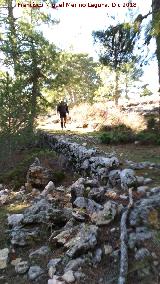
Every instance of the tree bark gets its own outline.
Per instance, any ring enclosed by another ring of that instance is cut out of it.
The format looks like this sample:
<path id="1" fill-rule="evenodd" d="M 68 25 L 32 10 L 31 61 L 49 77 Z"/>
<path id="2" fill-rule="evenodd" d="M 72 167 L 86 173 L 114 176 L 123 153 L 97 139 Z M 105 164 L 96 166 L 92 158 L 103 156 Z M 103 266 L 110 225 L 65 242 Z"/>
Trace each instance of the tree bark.
<path id="1" fill-rule="evenodd" d="M 158 93 L 159 91 L 159 97 L 160 95 L 160 1 L 158 0 L 152 0 L 152 14 L 153 26 L 155 27 L 156 33 L 156 43 L 157 47 L 156 49 L 156 53 L 158 64 L 158 68 L 159 84 L 159 88 Z M 159 99 L 159 130 L 160 128 L 160 97 Z"/>
<path id="2" fill-rule="evenodd" d="M 17 72 L 18 67 L 17 69 L 18 58 L 17 41 L 17 37 L 15 23 L 15 19 L 13 13 L 13 5 L 12 0 L 8 0 L 7 2 L 8 6 L 7 8 L 8 12 L 8 20 L 10 32 L 9 37 L 10 42 L 11 46 L 11 57 L 13 61 L 14 68 L 14 72 L 16 76 Z"/>
<path id="3" fill-rule="evenodd" d="M 117 70 L 115 70 L 115 93 L 114 98 L 115 96 L 114 100 L 115 98 L 115 105 L 118 106 L 118 101 L 120 96 L 119 93 L 119 74 Z"/>
<path id="4" fill-rule="evenodd" d="M 158 0 L 152 0 L 152 14 L 153 26 L 155 27 L 156 31 L 156 46 L 157 44 L 156 54 L 158 63 L 158 67 L 159 83 L 160 86 L 160 1 Z"/>

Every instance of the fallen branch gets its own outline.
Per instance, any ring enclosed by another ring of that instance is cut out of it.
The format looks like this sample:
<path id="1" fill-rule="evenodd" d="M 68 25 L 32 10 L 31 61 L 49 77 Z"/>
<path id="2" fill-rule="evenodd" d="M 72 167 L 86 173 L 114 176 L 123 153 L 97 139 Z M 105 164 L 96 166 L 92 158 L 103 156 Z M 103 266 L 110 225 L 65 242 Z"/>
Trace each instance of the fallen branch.
<path id="1" fill-rule="evenodd" d="M 120 251 L 121 249 L 120 266 L 120 273 L 118 281 L 118 284 L 125 284 L 128 272 L 128 247 L 127 240 L 128 242 L 127 228 L 126 224 L 128 216 L 130 210 L 133 205 L 133 199 L 132 192 L 132 188 L 130 188 L 129 191 L 129 203 L 126 210 L 123 213 L 121 219 L 120 227 L 121 231 L 120 239 L 121 241 L 121 246 Z"/>

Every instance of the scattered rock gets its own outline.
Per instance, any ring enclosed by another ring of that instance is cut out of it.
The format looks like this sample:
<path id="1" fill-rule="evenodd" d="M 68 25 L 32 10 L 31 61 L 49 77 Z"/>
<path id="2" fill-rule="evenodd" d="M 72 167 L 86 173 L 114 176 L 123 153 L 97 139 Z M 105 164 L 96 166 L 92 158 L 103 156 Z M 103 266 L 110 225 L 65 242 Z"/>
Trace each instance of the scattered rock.
<path id="1" fill-rule="evenodd" d="M 140 186 L 144 185 L 144 177 L 142 176 L 136 176 L 137 180 L 138 186 Z"/>
<path id="2" fill-rule="evenodd" d="M 60 263 L 61 259 L 62 258 L 54 258 L 56 259 L 51 259 L 49 262 L 47 266 L 48 270 L 48 274 L 50 278 L 54 278 L 53 277 L 56 271 L 57 265 Z"/>
<path id="3" fill-rule="evenodd" d="M 85 190 L 84 185 L 84 183 L 85 179 L 83 178 L 79 178 L 70 188 L 71 196 L 71 200 L 72 204 L 73 204 L 77 197 L 83 197 L 84 193 L 84 188 Z"/>
<path id="4" fill-rule="evenodd" d="M 29 268 L 29 265 L 27 261 L 23 261 L 21 262 L 20 262 L 15 265 L 15 269 L 16 273 L 21 274 L 23 274 L 27 272 Z"/>
<path id="5" fill-rule="evenodd" d="M 122 170 L 120 174 L 121 182 L 121 187 L 123 190 L 127 190 L 131 187 L 134 187 L 134 189 L 137 185 L 137 179 L 135 173 L 132 169 L 126 169 Z"/>
<path id="6" fill-rule="evenodd" d="M 56 188 L 56 191 L 63 192 L 65 192 L 65 188 L 62 186 L 60 186 Z"/>
<path id="7" fill-rule="evenodd" d="M 27 229 L 18 227 L 15 227 L 11 232 L 11 244 L 19 246 L 23 246 L 34 243 L 32 242 L 35 241 L 36 241 L 39 235 L 39 228 L 31 228 Z"/>
<path id="8" fill-rule="evenodd" d="M 38 277 L 44 273 L 44 271 L 41 267 L 37 266 L 32 266 L 29 268 L 28 275 L 29 280 L 34 280 Z"/>
<path id="9" fill-rule="evenodd" d="M 22 259 L 20 258 L 15 258 L 17 259 L 13 259 L 11 262 L 11 265 L 15 266 L 19 263 L 20 263 Z"/>
<path id="10" fill-rule="evenodd" d="M 105 255 L 111 254 L 113 250 L 112 246 L 110 245 L 104 245 L 104 251 Z"/>
<path id="11" fill-rule="evenodd" d="M 135 232 L 130 233 L 129 236 L 128 244 L 131 250 L 132 249 L 137 245 L 140 246 L 142 246 L 145 240 L 148 240 L 154 237 L 154 233 L 155 232 L 151 231 L 145 227 L 137 227 Z"/>
<path id="12" fill-rule="evenodd" d="M 79 232 L 76 236 L 75 238 L 68 242 L 65 246 L 70 248 L 69 249 L 66 253 L 66 255 L 72 258 L 74 258 L 81 255 L 85 253 L 89 250 L 94 248 L 95 247 L 97 243 L 97 239 L 98 227 L 97 227 L 93 225 L 87 226 L 89 225 L 83 225 L 83 223 Z"/>
<path id="13" fill-rule="evenodd" d="M 150 178 L 145 178 L 144 181 L 144 185 L 148 184 L 153 182 L 154 181 Z"/>
<path id="14" fill-rule="evenodd" d="M 74 278 L 73 271 L 71 270 L 69 270 L 66 272 L 65 273 L 62 277 L 62 279 L 68 283 L 73 283 L 75 280 L 75 276 Z"/>
<path id="15" fill-rule="evenodd" d="M 135 259 L 138 260 L 143 260 L 149 257 L 151 257 L 151 255 L 148 249 L 146 248 L 142 248 L 138 250 L 135 254 Z"/>
<path id="16" fill-rule="evenodd" d="M 43 196 L 47 196 L 47 194 L 48 194 L 54 190 L 55 188 L 55 186 L 53 182 L 51 181 L 49 181 L 49 182 L 44 189 L 41 194 Z"/>
<path id="17" fill-rule="evenodd" d="M 50 170 L 45 168 L 40 165 L 40 162 L 38 158 L 36 158 L 34 162 L 30 167 L 27 173 L 27 188 L 29 189 L 33 187 L 40 188 L 44 188 L 49 182 L 49 181 L 53 179 L 53 172 Z"/>
<path id="18" fill-rule="evenodd" d="M 9 225 L 14 227 L 20 225 L 24 217 L 24 215 L 22 214 L 11 214 L 13 215 L 9 215 L 8 218 L 8 223 Z"/>
<path id="19" fill-rule="evenodd" d="M 95 264 L 100 263 L 102 258 L 102 250 L 103 249 L 100 248 L 96 249 L 95 254 L 95 255 L 92 261 L 94 265 Z"/>
<path id="20" fill-rule="evenodd" d="M 95 187 L 97 188 L 93 188 L 89 191 L 88 196 L 89 199 L 92 199 L 97 202 L 103 202 L 104 200 L 106 189 L 103 187 Z"/>
<path id="21" fill-rule="evenodd" d="M 77 281 L 82 280 L 83 279 L 84 281 L 85 277 L 85 274 L 81 272 L 77 271 L 73 273 L 75 274 L 74 275 Z"/>
<path id="22" fill-rule="evenodd" d="M 138 188 L 137 186 L 137 192 L 139 193 L 143 193 L 144 195 L 149 188 L 148 186 L 139 186 Z"/>
<path id="23" fill-rule="evenodd" d="M 0 269 L 3 269 L 7 267 L 7 263 L 8 259 L 9 249 L 7 248 L 3 248 L 5 249 L 1 249 L 0 252 Z"/>
<path id="24" fill-rule="evenodd" d="M 108 224 L 113 220 L 114 220 L 114 219 L 118 212 L 118 207 L 117 203 L 116 203 L 112 201 L 107 201 L 104 205 L 104 209 L 100 211 L 96 212 L 98 213 L 93 213 L 91 217 L 92 222 L 99 226 L 103 225 L 107 225 Z"/>
<path id="25" fill-rule="evenodd" d="M 148 225 L 152 226 L 154 228 L 159 228 L 160 226 L 159 213 L 160 195 L 160 194 L 157 194 L 141 200 L 135 203 L 134 206 L 133 210 L 131 211 L 130 218 L 129 216 L 131 226 Z"/>
<path id="26" fill-rule="evenodd" d="M 155 187 L 150 190 L 150 192 L 152 195 L 160 193 L 160 187 L 158 186 L 159 187 Z"/>
<path id="27" fill-rule="evenodd" d="M 69 261 L 64 270 L 65 271 L 71 270 L 75 271 L 79 268 L 85 264 L 85 260 L 84 257 L 80 257 Z"/>
<path id="28" fill-rule="evenodd" d="M 41 256 L 48 255 L 50 252 L 50 248 L 47 246 L 43 246 L 41 247 L 35 251 L 34 250 L 31 254 L 30 252 L 29 258 L 40 257 Z"/>
<path id="29" fill-rule="evenodd" d="M 121 171 L 119 170 L 112 170 L 111 172 L 110 170 L 109 177 L 109 187 L 110 185 L 113 189 L 115 187 L 120 188 L 121 186 L 121 180 L 120 175 Z"/>
<path id="30" fill-rule="evenodd" d="M 79 208 L 86 209 L 87 212 L 92 213 L 98 210 L 104 209 L 103 208 L 103 206 L 90 199 L 82 197 L 77 197 L 73 204 L 75 204 L 73 205 Z"/>
<path id="31" fill-rule="evenodd" d="M 63 281 L 58 280 L 59 277 L 57 276 L 53 276 L 53 278 L 48 280 L 48 284 L 65 284 L 65 282 Z"/>

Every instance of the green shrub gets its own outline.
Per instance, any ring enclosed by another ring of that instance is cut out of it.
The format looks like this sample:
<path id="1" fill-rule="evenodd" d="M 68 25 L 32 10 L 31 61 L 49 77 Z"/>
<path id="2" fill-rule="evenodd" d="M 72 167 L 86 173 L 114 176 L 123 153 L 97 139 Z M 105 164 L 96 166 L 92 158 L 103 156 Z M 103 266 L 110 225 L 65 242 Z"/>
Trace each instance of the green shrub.
<path id="1" fill-rule="evenodd" d="M 122 132 L 132 132 L 132 129 L 124 124 L 120 124 L 116 125 L 103 125 L 100 129 L 100 131 L 105 132 L 119 131 Z"/>
<path id="2" fill-rule="evenodd" d="M 156 127 L 156 123 L 157 123 L 155 118 L 153 117 L 149 117 L 147 121 L 147 128 L 150 129 L 150 130 L 155 128 Z"/>
<path id="3" fill-rule="evenodd" d="M 124 124 L 118 124 L 120 125 L 107 126 L 103 126 L 102 130 L 106 132 L 104 132 L 100 135 L 100 139 L 102 143 L 109 144 L 113 144 L 126 143 L 133 142 L 135 138 L 135 136 L 131 128 L 127 126 Z"/>
<path id="4" fill-rule="evenodd" d="M 151 132 L 147 132 L 143 131 L 145 132 L 141 132 L 136 135 L 136 139 L 145 144 L 151 143 L 155 144 L 160 145 L 160 135 L 159 133 Z"/>
<path id="5" fill-rule="evenodd" d="M 101 134 L 100 139 L 102 143 L 107 144 L 113 144 L 126 143 L 133 142 L 134 140 L 134 135 L 130 132 L 126 133 L 128 132 L 111 131 L 109 132 L 108 132 Z"/>
<path id="6" fill-rule="evenodd" d="M 23 186 L 26 181 L 26 175 L 30 165 L 33 163 L 35 158 L 38 157 L 41 161 L 41 159 L 54 158 L 56 157 L 56 153 L 47 149 L 45 150 L 33 149 L 29 151 L 28 151 L 23 160 L 15 165 L 13 169 L 7 170 L 9 171 L 0 174 L 0 183 L 3 183 L 10 184 L 13 188 L 15 190 L 19 189 L 22 184 Z"/>
<path id="7" fill-rule="evenodd" d="M 111 140 L 111 139 L 110 135 L 111 137 L 110 133 L 103 133 L 100 137 L 101 142 L 105 144 L 110 144 Z"/>
<path id="8" fill-rule="evenodd" d="M 64 172 L 62 171 L 57 171 L 55 172 L 54 170 L 53 174 L 54 178 L 54 182 L 56 183 L 60 183 L 64 180 L 66 176 Z"/>

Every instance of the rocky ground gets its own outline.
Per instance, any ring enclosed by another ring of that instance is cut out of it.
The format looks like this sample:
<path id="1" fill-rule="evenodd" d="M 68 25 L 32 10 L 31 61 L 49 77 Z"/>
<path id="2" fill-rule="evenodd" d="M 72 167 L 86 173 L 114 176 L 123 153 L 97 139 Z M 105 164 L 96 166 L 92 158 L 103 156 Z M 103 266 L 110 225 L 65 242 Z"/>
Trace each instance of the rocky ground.
<path id="1" fill-rule="evenodd" d="M 33 283 L 63 284 L 68 283 L 82 284 L 87 283 L 101 284 L 118 283 L 120 270 L 121 254 L 120 224 L 122 215 L 126 212 L 129 201 L 129 190 L 132 189 L 133 205 L 129 212 L 127 222 L 127 239 L 128 263 L 127 283 L 159 284 L 160 254 L 160 183 L 159 179 L 160 165 L 158 159 L 154 162 L 147 159 L 142 162 L 128 159 L 118 151 L 118 159 L 116 151 L 107 151 L 107 149 L 96 150 L 95 138 L 81 138 L 73 136 L 69 139 L 68 135 L 64 135 L 48 137 L 49 145 L 59 152 L 63 163 L 70 171 L 67 182 L 55 187 L 50 169 L 40 163 L 38 157 L 29 167 L 26 178 L 26 183 L 16 192 L 2 184 L 0 188 L 1 215 L 0 272 L 0 283 L 18 283 L 22 284 Z M 73 175 L 76 170 L 77 175 Z M 80 144 L 75 143 L 77 140 Z"/>

